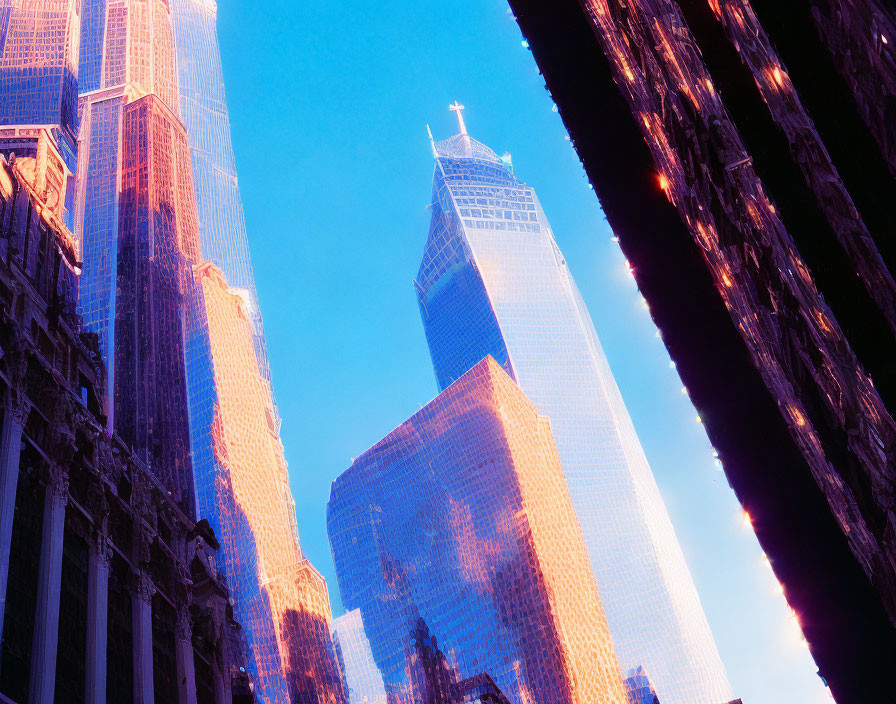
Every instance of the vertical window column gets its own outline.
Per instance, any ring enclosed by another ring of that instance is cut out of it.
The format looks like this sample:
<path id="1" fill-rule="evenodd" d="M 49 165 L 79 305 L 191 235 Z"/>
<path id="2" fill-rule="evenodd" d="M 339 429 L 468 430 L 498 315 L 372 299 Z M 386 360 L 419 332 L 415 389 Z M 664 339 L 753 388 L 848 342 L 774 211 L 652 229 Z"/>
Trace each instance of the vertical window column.
<path id="1" fill-rule="evenodd" d="M 5 613 L 10 551 L 19 469 L 22 435 L 30 406 L 27 401 L 16 399 L 11 392 L 3 408 L 2 428 L 0 426 L 0 635 L 3 631 L 3 618 Z"/>
<path id="2" fill-rule="evenodd" d="M 85 704 L 106 704 L 106 695 L 109 576 L 111 561 L 111 545 L 107 536 L 98 530 L 89 551 L 88 596 L 86 684 Z"/>
<path id="3" fill-rule="evenodd" d="M 29 691 L 31 704 L 53 704 L 55 689 L 55 681 L 61 587 L 61 579 L 66 505 L 68 501 L 68 477 L 66 469 L 58 465 L 50 465 L 45 499 L 38 584 Z"/>
<path id="4" fill-rule="evenodd" d="M 133 592 L 133 647 L 134 669 L 134 704 L 154 704 L 153 655 L 152 610 L 152 599 L 156 591 L 150 576 L 143 571 L 134 577 L 135 585 Z"/>

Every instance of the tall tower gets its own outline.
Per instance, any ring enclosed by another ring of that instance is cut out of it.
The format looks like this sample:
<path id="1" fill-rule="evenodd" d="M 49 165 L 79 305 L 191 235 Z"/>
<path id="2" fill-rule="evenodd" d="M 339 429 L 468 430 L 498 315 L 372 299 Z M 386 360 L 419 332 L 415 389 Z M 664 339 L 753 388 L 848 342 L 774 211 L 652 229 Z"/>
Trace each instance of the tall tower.
<path id="1" fill-rule="evenodd" d="M 301 552 L 295 511 L 280 432 L 280 420 L 274 400 L 231 141 L 216 28 L 215 0 L 171 0 L 180 111 L 184 120 L 195 187 L 198 218 L 198 234 L 203 262 L 194 268 L 194 281 L 199 290 L 190 307 L 186 356 L 191 404 L 191 430 L 198 512 L 209 519 L 223 545 L 223 569 L 235 592 L 235 613 L 245 628 L 250 651 L 249 667 L 261 700 L 268 704 L 343 703 L 345 693 L 330 633 L 331 612 L 326 582 Z"/>
<path id="2" fill-rule="evenodd" d="M 419 642 L 423 624 L 436 636 L 459 680 L 488 674 L 512 704 L 627 704 L 618 663 L 580 529 L 569 496 L 548 419 L 542 417 L 500 365 L 491 357 L 482 360 L 420 411 L 361 456 L 333 484 L 326 518 L 341 593 L 346 609 L 359 609 L 373 656 L 384 680 L 389 702 L 415 703 L 445 700 L 429 693 L 412 640 L 436 650 L 435 643 Z M 436 689 L 450 688 L 451 683 L 432 672 Z"/>
<path id="3" fill-rule="evenodd" d="M 208 357 L 215 395 L 202 409 L 211 415 L 213 471 L 204 471 L 206 463 L 196 472 L 200 512 L 208 518 L 222 542 L 225 574 L 235 593 L 235 613 L 245 628 L 250 651 L 250 666 L 260 700 L 266 704 L 344 704 L 342 679 L 330 635 L 331 612 L 326 582 L 302 554 L 295 528 L 295 508 L 290 496 L 287 470 L 268 383 L 262 376 L 255 361 L 253 328 L 244 297 L 229 287 L 221 271 L 209 261 L 194 270 L 205 308 L 197 318 L 207 320 Z M 205 363 L 203 358 L 191 358 L 191 364 Z"/>
<path id="4" fill-rule="evenodd" d="M 444 389 L 486 354 L 492 355 L 511 375 L 551 426 L 622 667 L 646 666 L 663 704 L 729 701 L 732 697 L 728 680 L 666 510 L 587 311 L 536 196 L 493 151 L 469 136 L 461 119 L 459 135 L 433 145 L 435 166 L 429 235 L 415 286 L 438 384 Z"/>
<path id="5" fill-rule="evenodd" d="M 97 334 L 109 375 L 110 425 L 126 440 L 189 515 L 196 515 L 185 356 L 186 334 L 184 313 L 196 291 L 191 269 L 201 256 L 192 172 L 185 130 L 180 119 L 173 34 L 167 0 L 87 0 L 81 5 L 85 19 L 81 27 L 84 67 L 79 110 L 81 115 L 75 227 L 81 241 L 83 269 L 79 307 L 86 328 Z"/>
<path id="6" fill-rule="evenodd" d="M 232 288 L 244 298 L 252 326 L 258 364 L 263 378 L 270 382 L 270 374 L 266 351 L 261 313 L 259 309 L 243 209 L 239 191 L 216 27 L 217 0 L 171 0 L 172 18 L 175 32 L 181 112 L 188 134 L 195 178 L 202 250 L 205 256 L 220 268 Z"/>

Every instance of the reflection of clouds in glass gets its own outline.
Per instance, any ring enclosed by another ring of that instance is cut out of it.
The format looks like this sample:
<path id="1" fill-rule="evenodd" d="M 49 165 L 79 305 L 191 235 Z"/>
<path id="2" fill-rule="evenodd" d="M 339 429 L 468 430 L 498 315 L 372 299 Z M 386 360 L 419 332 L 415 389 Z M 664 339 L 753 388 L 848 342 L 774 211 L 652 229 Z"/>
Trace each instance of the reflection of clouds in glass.
<path id="1" fill-rule="evenodd" d="M 474 368 L 394 432 L 356 460 L 334 483 L 328 508 L 328 526 L 343 601 L 349 609 L 360 609 L 373 656 L 395 701 L 418 695 L 420 677 L 406 648 L 408 636 L 422 618 L 461 679 L 487 673 L 511 702 L 585 703 L 595 700 L 625 703 L 618 666 L 580 530 L 569 497 L 549 427 L 502 368 L 491 357 Z"/>

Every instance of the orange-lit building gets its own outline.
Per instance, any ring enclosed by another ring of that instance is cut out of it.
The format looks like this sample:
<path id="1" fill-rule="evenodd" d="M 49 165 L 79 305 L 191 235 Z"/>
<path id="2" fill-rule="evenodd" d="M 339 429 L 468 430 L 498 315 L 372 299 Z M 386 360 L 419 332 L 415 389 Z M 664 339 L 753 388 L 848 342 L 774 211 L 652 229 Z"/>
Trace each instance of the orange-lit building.
<path id="1" fill-rule="evenodd" d="M 269 383 L 261 377 L 255 354 L 253 331 L 244 297 L 231 291 L 218 267 L 208 261 L 195 268 L 195 276 L 204 297 L 216 397 L 213 439 L 215 462 L 218 468 L 213 486 L 200 486 L 199 491 L 216 502 L 215 523 L 223 544 L 229 580 L 238 596 L 237 613 L 244 619 L 254 653 L 256 684 L 265 701 L 282 701 L 288 690 L 290 702 L 330 704 L 344 702 L 343 685 L 329 631 L 331 612 L 326 583 L 301 552 L 295 522 L 295 509 L 289 488 L 287 470 Z"/>
<path id="2" fill-rule="evenodd" d="M 417 689 L 407 639 L 423 618 L 461 679 L 488 674 L 512 704 L 623 704 L 627 701 L 614 647 L 547 418 L 543 418 L 494 358 L 487 357 L 360 458 L 333 483 L 328 510 L 328 528 L 343 602 L 347 609 L 359 609 L 374 659 L 381 672 L 389 702 L 418 702 L 427 700 Z"/>

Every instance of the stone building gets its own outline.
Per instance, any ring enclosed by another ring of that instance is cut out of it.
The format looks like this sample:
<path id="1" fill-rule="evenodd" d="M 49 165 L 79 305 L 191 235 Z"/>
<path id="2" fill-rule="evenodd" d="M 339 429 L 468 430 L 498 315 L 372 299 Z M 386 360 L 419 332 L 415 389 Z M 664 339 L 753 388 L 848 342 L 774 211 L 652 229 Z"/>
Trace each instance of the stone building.
<path id="1" fill-rule="evenodd" d="M 891 1 L 863 0 L 510 0 L 511 6 L 634 277 L 729 480 L 800 623 L 819 672 L 840 704 L 892 699 L 890 683 L 865 673 L 890 670 L 896 658 L 896 356 L 896 178 L 894 119 L 896 104 L 896 12 Z"/>
<path id="2" fill-rule="evenodd" d="M 102 702 L 166 702 L 224 704 L 255 701 L 244 667 L 245 655 L 240 626 L 234 621 L 229 593 L 216 568 L 217 539 L 206 521 L 192 522 L 117 436 L 106 433 L 104 379 L 95 336 L 84 334 L 74 309 L 79 260 L 75 239 L 31 183 L 42 166 L 29 157 L 0 159 L 0 490 L 0 703 Z"/>

